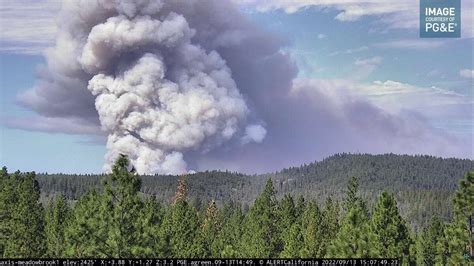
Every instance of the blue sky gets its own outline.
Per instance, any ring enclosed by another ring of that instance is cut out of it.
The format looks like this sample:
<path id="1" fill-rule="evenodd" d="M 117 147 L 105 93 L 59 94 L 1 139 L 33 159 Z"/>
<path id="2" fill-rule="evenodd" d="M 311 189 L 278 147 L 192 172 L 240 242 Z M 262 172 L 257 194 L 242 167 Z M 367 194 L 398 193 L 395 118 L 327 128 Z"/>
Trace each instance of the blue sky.
<path id="1" fill-rule="evenodd" d="M 333 19 L 339 11 L 329 11 L 321 12 L 313 8 L 309 8 L 298 12 L 289 14 L 280 10 L 264 13 L 252 13 L 250 17 L 264 27 L 272 31 L 278 32 L 289 39 L 291 43 L 289 50 L 294 52 L 296 59 L 303 58 L 321 71 L 308 73 L 308 76 L 320 78 L 343 78 L 355 70 L 352 64 L 355 60 L 379 56 L 383 57 L 383 61 L 366 80 L 369 81 L 391 79 L 420 86 L 426 86 L 451 85 L 446 89 L 454 89 L 468 91 L 469 80 L 463 80 L 459 74 L 459 69 L 472 69 L 472 39 L 418 39 L 418 29 L 394 29 L 387 32 L 380 32 L 381 25 L 377 25 L 377 20 L 366 17 L 353 22 L 343 22 Z M 411 41 L 415 43 L 412 48 L 405 48 L 397 44 L 398 41 Z M 371 33 L 372 25 L 379 26 L 378 32 L 375 28 Z M 443 75 L 430 75 L 436 70 Z"/>
<path id="2" fill-rule="evenodd" d="M 299 68 L 298 77 L 303 78 L 330 81 L 335 84 L 349 84 L 351 93 L 390 113 L 397 114 L 415 113 L 421 115 L 434 130 L 466 141 L 472 159 L 473 113 L 473 48 L 472 15 L 464 15 L 462 37 L 458 39 L 419 39 L 417 25 L 402 22 L 417 20 L 417 0 L 407 5 L 416 11 L 406 13 L 404 8 L 374 12 L 351 17 L 350 3 L 357 1 L 342 1 L 338 4 L 315 4 L 311 1 L 301 1 L 301 6 L 286 5 L 279 2 L 273 5 L 271 1 L 244 1 L 241 10 L 248 19 L 263 29 L 276 33 L 288 41 L 288 45 L 283 48 L 283 52 L 289 54 Z M 37 80 L 37 73 L 45 61 L 43 50 L 54 45 L 55 15 L 59 9 L 57 1 L 41 1 L 28 7 L 17 5 L 14 0 L 0 4 L 0 164 L 5 165 L 11 170 L 46 172 L 88 173 L 101 171 L 106 148 L 100 137 L 79 133 L 69 134 L 25 122 L 32 121 L 39 115 L 30 109 L 20 105 L 17 100 L 19 94 L 32 88 Z M 472 10 L 472 6 L 465 5 L 463 11 Z M 23 23 L 17 19 L 17 14 L 22 14 Z M 339 14 L 350 14 L 345 17 Z"/>
<path id="3" fill-rule="evenodd" d="M 56 133 L 52 134 L 43 132 L 22 130 L 1 125 L 0 130 L 0 162 L 11 170 L 46 172 L 66 172 L 70 173 L 77 172 L 83 173 L 100 172 L 105 149 L 104 145 L 87 144 L 88 137 Z M 2 117 L 22 117 L 35 116 L 35 113 L 17 104 L 16 98 L 17 94 L 33 86 L 35 82 L 35 75 L 37 66 L 45 63 L 42 56 L 6 53 L 0 53 L 0 75 L 1 99 L 1 111 Z"/>

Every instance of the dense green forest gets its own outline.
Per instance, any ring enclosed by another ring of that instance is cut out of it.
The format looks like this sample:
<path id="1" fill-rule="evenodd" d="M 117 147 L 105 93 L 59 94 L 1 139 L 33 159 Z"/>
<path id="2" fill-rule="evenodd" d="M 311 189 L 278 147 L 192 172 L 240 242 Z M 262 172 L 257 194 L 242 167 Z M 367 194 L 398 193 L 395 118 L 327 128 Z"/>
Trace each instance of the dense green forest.
<path id="1" fill-rule="evenodd" d="M 102 186 L 88 191 L 74 201 L 68 201 L 61 193 L 51 198 L 44 208 L 40 201 L 40 186 L 34 173 L 8 173 L 5 167 L 0 172 L 0 254 L 3 258 L 41 257 L 49 258 L 74 257 L 129 257 L 223 257 L 227 258 L 246 257 L 266 258 L 271 257 L 296 257 L 313 258 L 317 257 L 360 258 L 401 258 L 403 264 L 436 265 L 454 265 L 469 264 L 469 248 L 472 242 L 468 219 L 473 212 L 474 200 L 474 172 L 468 172 L 460 182 L 453 197 L 452 219 L 448 222 L 434 217 L 427 226 L 416 232 L 409 227 L 406 221 L 400 214 L 396 197 L 387 190 L 380 190 L 371 207 L 359 188 L 360 179 L 352 177 L 340 189 L 344 196 L 339 200 L 328 197 L 323 204 L 300 196 L 295 199 L 289 193 L 278 199 L 273 179 L 268 177 L 253 204 L 247 209 L 234 202 L 228 202 L 219 208 L 214 200 L 203 203 L 205 207 L 200 211 L 189 203 L 189 182 L 193 177 L 182 176 L 174 185 L 174 195 L 169 203 L 163 204 L 154 197 L 143 197 L 140 189 L 144 184 L 139 176 L 128 170 L 129 162 L 125 156 L 120 156 L 113 168 L 112 173 L 102 178 Z M 282 175 L 295 169 L 289 169 L 277 174 Z"/>
<path id="2" fill-rule="evenodd" d="M 289 193 L 278 199 L 272 179 L 268 178 L 254 203 L 247 209 L 242 209 L 241 205 L 231 201 L 219 208 L 214 200 L 205 203 L 205 208 L 198 210 L 188 202 L 188 181 L 194 178 L 182 176 L 175 184 L 175 192 L 169 204 L 163 204 L 155 197 L 143 197 L 140 192 L 142 181 L 139 176 L 127 170 L 129 163 L 126 157 L 122 155 L 117 161 L 111 174 L 103 177 L 101 188 L 92 188 L 74 201 L 69 201 L 61 194 L 51 197 L 45 208 L 40 202 L 40 187 L 34 173 L 8 173 L 6 167 L 1 170 L 0 219 L 0 254 L 4 257 L 221 257 L 229 258 L 242 257 L 349 257 L 378 257 L 401 258 L 404 264 L 412 263 L 434 265 L 469 263 L 469 250 L 472 239 L 467 219 L 472 216 L 474 203 L 474 171 L 466 174 L 453 198 L 453 217 L 449 223 L 434 217 L 427 226 L 418 232 L 414 232 L 400 214 L 394 194 L 386 190 L 380 193 L 371 208 L 360 190 L 358 177 L 349 179 L 342 199 L 338 200 L 328 197 L 323 204 L 300 196 L 295 200 Z M 289 169 L 276 174 L 281 175 L 296 169 Z M 298 170 L 311 169 L 309 165 Z"/>
<path id="3" fill-rule="evenodd" d="M 197 173 L 188 175 L 188 197 L 191 205 L 202 212 L 209 200 L 214 200 L 220 208 L 228 201 L 238 202 L 245 208 L 251 205 L 265 186 L 267 180 L 271 177 L 276 189 L 276 196 L 279 200 L 287 193 L 295 198 L 302 196 L 309 200 L 315 199 L 321 205 L 330 197 L 335 200 L 342 200 L 344 193 L 344 186 L 353 175 L 359 178 L 361 196 L 366 197 L 368 206 L 372 208 L 381 190 L 385 189 L 394 194 L 401 214 L 412 228 L 417 230 L 427 225 L 434 215 L 444 221 L 450 220 L 453 214 L 452 198 L 460 178 L 468 171 L 474 170 L 473 160 L 457 159 L 445 159 L 429 156 L 415 156 L 388 154 L 380 155 L 358 154 L 337 154 L 322 161 L 263 175 L 245 175 L 231 172 L 211 171 Z M 37 178 L 41 191 L 41 200 L 44 204 L 52 197 L 58 194 L 64 195 L 68 201 L 75 201 L 92 188 L 101 188 L 101 180 L 106 176 L 90 175 L 38 174 Z M 165 203 L 170 201 L 174 194 L 179 176 L 141 176 L 142 183 L 141 192 L 144 196 L 153 196 Z"/>

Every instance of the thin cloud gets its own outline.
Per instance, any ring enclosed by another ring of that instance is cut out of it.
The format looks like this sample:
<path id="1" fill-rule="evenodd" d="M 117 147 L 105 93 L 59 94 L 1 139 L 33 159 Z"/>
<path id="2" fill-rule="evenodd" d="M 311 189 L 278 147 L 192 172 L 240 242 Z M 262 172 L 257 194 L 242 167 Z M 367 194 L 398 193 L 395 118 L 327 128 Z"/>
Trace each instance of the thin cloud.
<path id="1" fill-rule="evenodd" d="M 393 49 L 431 49 L 441 47 L 445 45 L 446 43 L 445 41 L 441 41 L 429 39 L 404 39 L 400 40 L 395 40 L 384 42 L 376 43 L 372 45 L 375 47 Z"/>
<path id="2" fill-rule="evenodd" d="M 385 81 L 377 81 L 367 84 L 357 84 L 352 87 L 354 91 L 376 106 L 385 110 L 393 114 L 404 114 L 422 116 L 432 125 L 436 123 L 436 127 L 452 134 L 458 134 L 459 132 L 465 132 L 471 128 L 473 124 L 473 116 L 472 111 L 473 101 L 471 97 L 457 92 L 437 87 L 422 87 L 391 80 Z M 453 127 L 453 121 L 458 121 L 462 126 Z M 466 133 L 463 133 L 461 137 L 466 137 Z"/>
<path id="3" fill-rule="evenodd" d="M 374 57 L 365 59 L 357 59 L 354 64 L 357 66 L 375 65 L 377 65 L 381 63 L 382 59 L 382 57 L 378 56 Z"/>
<path id="4" fill-rule="evenodd" d="M 321 33 L 317 35 L 317 38 L 320 40 L 328 38 L 327 37 L 327 35 Z"/>
<path id="5" fill-rule="evenodd" d="M 352 75 L 355 79 L 359 80 L 364 79 L 371 75 L 377 68 L 379 66 L 383 59 L 384 58 L 380 56 L 376 56 L 374 57 L 362 59 L 357 59 L 354 63 L 355 70 L 353 74 Z"/>
<path id="6" fill-rule="evenodd" d="M 397 1 L 389 0 L 370 1 L 350 0 L 308 0 L 292 1 L 278 0 L 274 1 L 270 0 L 235 0 L 233 1 L 247 8 L 253 8 L 260 12 L 266 12 L 274 10 L 283 10 L 288 13 L 294 13 L 312 7 L 323 9 L 330 8 L 340 12 L 334 17 L 337 21 L 352 22 L 368 16 L 377 17 L 379 21 L 385 24 L 390 28 L 395 29 L 414 29 L 418 27 L 419 23 L 419 5 L 418 1 L 408 0 L 401 0 Z M 463 5 L 461 10 L 462 28 L 462 36 L 469 38 L 473 37 L 473 20 L 474 6 L 471 1 L 463 1 Z"/>
<path id="7" fill-rule="evenodd" d="M 335 56 L 341 54 L 352 54 L 361 52 L 369 50 L 369 47 L 364 45 L 365 46 L 362 46 L 355 48 L 348 49 L 340 51 L 336 51 L 328 54 L 328 56 Z"/>
<path id="8" fill-rule="evenodd" d="M 36 55 L 41 54 L 47 48 L 53 46 L 56 32 L 55 17 L 61 6 L 61 0 L 45 0 L 41 1 L 29 0 L 22 1 L 12 0 L 4 0 L 0 5 L 0 52 Z M 304 0 L 300 1 L 242 0 L 232 0 L 244 10 L 252 10 L 263 12 L 280 9 L 288 13 L 294 13 L 313 6 L 322 9 L 329 8 L 340 11 L 334 18 L 340 21 L 356 21 L 363 17 L 370 16 L 378 17 L 380 21 L 391 29 L 416 29 L 418 26 L 419 14 L 417 2 L 409 0 L 393 1 L 388 0 L 374 1 L 342 0 Z M 462 38 L 472 38 L 474 33 L 473 27 L 474 23 L 474 6 L 471 1 L 465 1 L 461 10 L 462 26 Z M 391 45 L 395 48 L 417 48 L 422 47 L 435 48 L 440 46 L 439 42 L 432 40 L 433 45 L 422 45 L 411 42 L 407 44 L 398 43 L 388 44 L 388 49 Z"/>
<path id="9" fill-rule="evenodd" d="M 22 1 L 12 0 L 4 0 L 0 5 L 0 51 L 4 52 L 22 54 L 28 54 L 32 55 L 41 54 L 46 48 L 51 47 L 54 42 L 55 34 L 57 30 L 55 22 L 55 18 L 61 6 L 61 2 L 56 0 L 35 1 L 35 0 Z"/>
<path id="10" fill-rule="evenodd" d="M 460 73 L 459 73 L 461 77 L 469 79 L 474 79 L 474 69 L 464 69 L 460 70 Z"/>
<path id="11" fill-rule="evenodd" d="M 0 123 L 7 127 L 12 128 L 19 129 L 27 131 L 35 131 L 49 133 L 62 133 L 74 135 L 87 135 L 100 136 L 104 134 L 100 129 L 100 127 L 96 124 L 91 123 L 82 119 L 76 118 L 47 117 L 42 116 L 20 117 L 17 116 L 13 117 L 3 117 L 0 121 Z"/>

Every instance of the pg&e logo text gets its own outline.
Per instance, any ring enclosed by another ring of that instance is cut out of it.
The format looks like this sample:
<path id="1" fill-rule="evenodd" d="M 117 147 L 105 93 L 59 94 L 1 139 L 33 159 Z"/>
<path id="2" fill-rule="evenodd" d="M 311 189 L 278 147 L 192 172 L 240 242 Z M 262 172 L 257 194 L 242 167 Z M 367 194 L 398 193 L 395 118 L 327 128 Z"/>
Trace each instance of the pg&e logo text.
<path id="1" fill-rule="evenodd" d="M 461 5 L 460 0 L 420 0 L 420 38 L 457 38 L 461 37 Z"/>

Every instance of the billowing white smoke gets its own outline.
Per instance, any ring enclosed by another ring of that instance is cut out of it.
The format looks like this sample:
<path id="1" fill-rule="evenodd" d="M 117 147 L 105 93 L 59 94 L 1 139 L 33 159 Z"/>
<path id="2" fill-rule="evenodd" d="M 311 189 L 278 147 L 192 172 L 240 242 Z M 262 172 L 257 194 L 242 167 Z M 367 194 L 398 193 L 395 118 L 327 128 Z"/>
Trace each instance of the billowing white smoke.
<path id="1" fill-rule="evenodd" d="M 94 3 L 87 9 L 77 8 L 82 5 L 76 1 L 66 3 L 65 10 L 81 18 L 88 18 L 89 25 L 81 24 L 83 31 L 77 31 L 78 25 L 63 27 L 56 49 L 65 49 L 60 44 L 62 39 L 67 39 L 68 47 L 77 53 L 76 62 L 91 77 L 87 87 L 95 97 L 95 105 L 99 115 L 102 129 L 108 133 L 107 150 L 105 170 L 109 170 L 111 164 L 119 153 L 127 154 L 139 173 L 164 173 L 174 174 L 186 171 L 186 163 L 183 157 L 186 150 L 209 149 L 240 134 L 245 124 L 249 110 L 233 79 L 229 68 L 219 54 L 214 51 L 208 52 L 191 41 L 195 33 L 182 15 L 163 10 L 164 2 L 153 0 L 133 1 L 105 0 L 89 1 L 84 2 Z M 245 142 L 254 141 L 260 143 L 265 135 L 265 129 L 259 125 L 250 125 L 250 134 L 257 133 L 257 137 L 245 135 Z"/>

